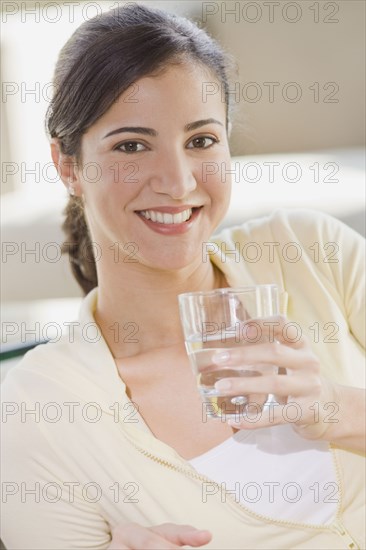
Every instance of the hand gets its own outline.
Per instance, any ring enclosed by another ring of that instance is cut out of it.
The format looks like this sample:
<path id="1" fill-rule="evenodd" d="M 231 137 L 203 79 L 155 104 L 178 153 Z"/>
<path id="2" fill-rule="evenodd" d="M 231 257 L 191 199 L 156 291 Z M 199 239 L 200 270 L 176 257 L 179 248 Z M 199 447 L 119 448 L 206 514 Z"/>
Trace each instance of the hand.
<path id="1" fill-rule="evenodd" d="M 107 550 L 165 550 L 178 549 L 185 545 L 197 547 L 207 544 L 211 540 L 212 536 L 210 532 L 205 530 L 199 530 L 192 526 L 188 525 L 180 525 L 171 523 L 167 523 L 147 528 L 135 523 L 127 523 L 129 524 L 119 525 L 112 531 L 112 541 Z"/>
<path id="2" fill-rule="evenodd" d="M 333 424 L 339 422 L 338 411 L 340 400 L 340 386 L 322 377 L 319 359 L 313 352 L 306 337 L 300 334 L 296 327 L 290 324 L 286 318 L 281 316 L 252 321 L 256 323 L 255 333 L 260 330 L 260 342 L 236 347 L 224 352 L 213 355 L 212 360 L 215 364 L 226 367 L 247 365 L 253 367 L 261 365 L 277 365 L 281 374 L 264 374 L 262 376 L 225 378 L 214 384 L 223 396 L 247 395 L 249 403 L 254 403 L 248 409 L 249 417 L 238 414 L 236 419 L 227 421 L 231 425 L 241 429 L 254 429 L 291 422 L 295 430 L 306 439 L 327 439 Z M 278 402 L 262 411 L 263 395 L 274 394 Z M 251 338 L 247 330 L 247 339 Z M 260 397 L 257 401 L 254 397 Z"/>

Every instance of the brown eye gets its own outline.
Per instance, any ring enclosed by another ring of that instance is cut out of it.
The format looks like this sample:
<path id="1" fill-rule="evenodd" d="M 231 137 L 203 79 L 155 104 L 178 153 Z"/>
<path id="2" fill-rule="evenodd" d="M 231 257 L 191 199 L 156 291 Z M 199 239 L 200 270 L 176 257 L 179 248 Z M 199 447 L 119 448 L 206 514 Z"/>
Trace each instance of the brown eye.
<path id="1" fill-rule="evenodd" d="M 138 142 L 134 141 L 130 141 L 118 144 L 115 148 L 115 150 L 120 151 L 127 153 L 134 153 L 139 152 L 145 149 L 144 145 Z"/>
<path id="2" fill-rule="evenodd" d="M 212 137 L 206 136 L 199 136 L 201 137 L 197 137 L 192 140 L 191 141 L 188 147 L 189 148 L 195 148 L 206 149 L 210 147 L 215 143 L 217 143 L 217 141 L 219 141 Z"/>

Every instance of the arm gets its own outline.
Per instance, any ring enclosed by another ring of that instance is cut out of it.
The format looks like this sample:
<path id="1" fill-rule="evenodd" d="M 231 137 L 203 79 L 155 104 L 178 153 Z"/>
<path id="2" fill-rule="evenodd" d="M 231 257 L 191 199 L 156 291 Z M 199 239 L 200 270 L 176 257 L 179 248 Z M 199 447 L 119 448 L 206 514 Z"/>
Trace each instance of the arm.
<path id="1" fill-rule="evenodd" d="M 338 386 L 339 404 L 339 411 L 342 413 L 337 416 L 338 421 L 330 424 L 323 438 L 335 445 L 347 449 L 366 454 L 366 428 L 365 424 L 366 398 L 366 392 L 362 389 L 344 386 Z"/>
<path id="2" fill-rule="evenodd" d="M 2 538 L 6 548 L 19 549 L 51 549 L 81 548 L 106 549 L 110 542 L 110 529 L 108 524 L 100 514 L 96 504 L 86 502 L 74 476 L 65 468 L 63 458 L 53 450 L 42 430 L 42 416 L 29 414 L 22 418 L 21 410 L 33 408 L 21 390 L 11 371 L 2 386 L 2 399 L 1 462 L 3 499 L 1 509 Z"/>
<path id="3" fill-rule="evenodd" d="M 2 432 L 1 464 L 2 478 L 1 535 L 6 548 L 17 550 L 50 549 L 61 550 L 69 549 L 118 550 L 142 548 L 174 549 L 187 544 L 196 547 L 207 544 L 211 539 L 211 534 L 207 531 L 199 530 L 192 526 L 169 523 L 148 527 L 133 523 L 122 522 L 113 529 L 109 523 L 103 516 L 97 503 L 85 500 L 82 489 L 83 484 L 78 482 L 75 475 L 66 467 L 69 457 L 60 452 L 51 445 L 47 437 L 47 432 L 42 425 L 43 418 L 22 390 L 14 375 L 10 372 L 2 388 Z M 25 409 L 37 412 L 24 415 Z"/>
<path id="4" fill-rule="evenodd" d="M 267 342 L 258 344 L 233 348 L 229 352 L 217 353 L 212 356 L 213 363 L 226 366 L 263 364 L 276 365 L 287 374 L 276 374 L 253 377 L 222 379 L 214 385 L 223 395 L 247 395 L 249 403 L 256 403 L 254 396 L 259 395 L 275 394 L 280 400 L 253 422 L 249 412 L 249 417 L 242 415 L 234 420 L 228 420 L 229 424 L 241 429 L 256 429 L 291 422 L 295 430 L 306 439 L 321 439 L 356 452 L 365 452 L 365 390 L 357 388 L 342 386 L 322 376 L 320 361 L 311 348 L 305 335 L 295 342 L 285 340 L 283 327 L 288 323 L 286 317 L 271 318 L 271 324 L 276 323 L 273 335 L 269 334 L 268 320 L 256 321 L 261 328 L 263 336 L 268 331 Z M 288 417 L 287 408 L 291 403 L 296 405 L 298 418 L 294 419 L 294 411 Z"/>
<path id="5" fill-rule="evenodd" d="M 307 406 L 315 414 L 311 416 L 310 424 L 300 423 L 295 426 L 296 431 L 305 438 L 310 439 L 321 439 L 329 442 L 334 445 L 348 450 L 366 454 L 366 391 L 363 389 L 336 384 L 319 376 L 319 385 L 322 390 L 323 394 L 316 403 L 320 403 L 315 407 L 310 401 Z"/>
<path id="6" fill-rule="evenodd" d="M 274 216 L 270 223 L 275 242 L 297 242 L 303 250 L 302 261 L 295 265 L 281 262 L 285 284 L 291 288 L 290 299 L 294 302 L 300 297 L 300 308 L 309 307 L 312 323 L 317 320 L 316 312 L 324 312 L 323 322 L 333 321 L 339 324 L 339 344 L 324 342 L 310 347 L 310 340 L 303 336 L 299 342 L 293 343 L 284 339 L 281 331 L 286 319 L 279 319 L 279 330 L 277 336 L 280 344 L 257 345 L 243 348 L 239 359 L 234 350 L 227 364 L 265 362 L 283 367 L 290 376 L 262 377 L 258 379 L 231 380 L 235 387 L 232 393 L 263 394 L 273 393 L 282 397 L 282 403 L 295 402 L 301 406 L 302 418 L 292 425 L 300 434 L 309 439 L 324 439 L 349 450 L 365 451 L 365 394 L 362 389 L 364 376 L 365 323 L 364 238 L 332 217 L 306 211 L 280 212 Z M 239 427 L 247 429 L 257 428 L 275 423 L 283 423 L 283 406 L 278 405 L 273 412 L 273 418 L 253 423 L 243 421 Z M 318 242 L 318 249 L 325 257 L 314 258 L 313 244 Z M 323 356 L 320 361 L 317 353 Z"/>

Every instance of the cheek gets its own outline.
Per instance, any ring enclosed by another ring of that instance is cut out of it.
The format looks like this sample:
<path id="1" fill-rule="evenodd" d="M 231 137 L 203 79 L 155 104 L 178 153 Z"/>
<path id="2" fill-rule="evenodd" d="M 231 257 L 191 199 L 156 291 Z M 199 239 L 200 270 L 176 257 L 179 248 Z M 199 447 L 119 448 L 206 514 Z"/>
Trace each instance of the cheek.
<path id="1" fill-rule="evenodd" d="M 134 161 L 122 161 L 116 160 L 103 167 L 102 172 L 102 178 L 113 191 L 118 192 L 122 192 L 131 194 L 135 188 L 137 188 L 142 176 L 142 172 L 138 162 Z"/>
<path id="2" fill-rule="evenodd" d="M 208 184 L 206 188 L 211 197 L 212 201 L 215 202 L 218 207 L 222 209 L 226 208 L 230 201 L 231 193 L 231 175 L 226 173 L 218 173 L 215 178 L 211 178 L 207 183 Z"/>
<path id="3" fill-rule="evenodd" d="M 230 195 L 231 190 L 232 172 L 231 160 L 230 156 L 219 152 L 215 158 L 208 162 L 202 163 L 200 168 L 201 172 L 200 177 L 201 184 L 205 187 L 206 191 L 211 195 L 219 195 L 223 196 L 226 194 Z"/>
<path id="4" fill-rule="evenodd" d="M 83 180 L 82 185 L 86 203 L 96 209 L 107 209 L 114 210 L 116 207 L 121 208 L 132 199 L 138 191 L 138 182 L 134 177 L 133 167 L 129 167 L 128 169 L 124 169 L 116 164 L 101 168 L 96 168 L 93 172 L 89 168 L 89 173 Z"/>
<path id="5" fill-rule="evenodd" d="M 124 183 L 126 189 L 130 188 L 132 183 L 136 184 L 139 180 L 137 176 L 139 175 L 139 167 L 137 162 L 129 159 L 124 161 L 118 153 L 111 153 L 107 155 L 90 154 L 83 154 L 83 164 L 80 170 L 79 176 L 84 188 L 85 193 L 92 192 L 94 193 L 106 188 L 112 192 L 117 192 L 121 190 L 121 187 Z"/>

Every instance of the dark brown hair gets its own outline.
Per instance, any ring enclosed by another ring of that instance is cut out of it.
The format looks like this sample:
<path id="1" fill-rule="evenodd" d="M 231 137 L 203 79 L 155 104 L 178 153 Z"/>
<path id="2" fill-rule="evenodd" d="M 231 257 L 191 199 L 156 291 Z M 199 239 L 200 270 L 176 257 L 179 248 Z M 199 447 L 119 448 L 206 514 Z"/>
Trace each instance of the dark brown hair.
<path id="1" fill-rule="evenodd" d="M 228 74 L 234 62 L 207 33 L 189 20 L 160 10 L 137 4 L 130 4 L 109 11 L 83 23 L 73 34 L 61 51 L 56 65 L 54 77 L 54 95 L 46 115 L 46 128 L 50 138 L 58 138 L 62 153 L 74 156 L 76 163 L 80 162 L 82 136 L 109 108 L 116 99 L 138 79 L 164 70 L 170 65 L 190 61 L 208 69 L 221 83 L 227 110 L 226 122 L 228 126 L 230 108 Z M 62 251 L 69 254 L 73 274 L 86 295 L 98 283 L 96 266 L 92 257 L 85 255 L 85 250 L 92 249 L 81 198 L 71 196 L 65 210 L 66 218 L 62 227 L 67 236 Z"/>

